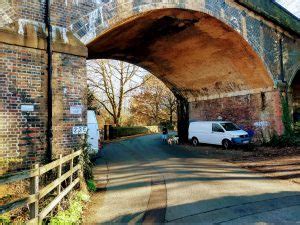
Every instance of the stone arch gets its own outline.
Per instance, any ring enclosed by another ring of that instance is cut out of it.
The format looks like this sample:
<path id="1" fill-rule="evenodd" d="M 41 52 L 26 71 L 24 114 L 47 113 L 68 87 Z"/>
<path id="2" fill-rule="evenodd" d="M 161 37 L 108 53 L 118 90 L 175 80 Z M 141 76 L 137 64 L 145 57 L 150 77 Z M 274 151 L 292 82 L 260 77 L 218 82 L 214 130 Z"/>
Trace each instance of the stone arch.
<path id="1" fill-rule="evenodd" d="M 196 119 L 213 120 L 219 115 L 240 124 L 253 127 L 256 121 L 267 121 L 271 129 L 275 129 L 281 134 L 282 126 L 279 114 L 274 112 L 279 106 L 279 94 L 274 88 L 274 80 L 265 61 L 266 56 L 259 40 L 254 38 L 248 39 L 247 30 L 243 25 L 244 17 L 244 11 L 238 11 L 235 7 L 230 8 L 241 18 L 228 20 L 228 15 L 219 6 L 219 11 L 213 11 L 215 5 L 211 5 L 211 11 L 207 4 L 203 6 L 203 10 L 199 12 L 199 4 L 197 10 L 186 9 L 188 4 L 171 8 L 166 4 L 163 8 L 162 3 L 145 5 L 157 8 L 152 10 L 148 8 L 143 11 L 140 6 L 139 11 L 127 11 L 107 20 L 102 17 L 101 21 L 106 21 L 104 29 L 94 29 L 96 37 L 87 43 L 90 59 L 104 58 L 120 60 L 135 64 L 151 72 L 163 81 L 173 92 L 188 104 L 183 104 L 190 116 L 184 118 L 185 130 L 188 119 L 192 120 Z M 144 34 L 152 36 L 152 40 L 148 41 Z M 159 35 L 163 30 L 168 32 L 163 35 Z M 210 104 L 217 108 L 210 109 Z M 212 110 L 218 114 L 211 114 Z M 194 107 L 201 104 L 201 107 Z M 259 29 L 258 33 L 263 32 Z"/>
<path id="2" fill-rule="evenodd" d="M 221 21 L 239 33 L 255 50 L 261 57 L 264 62 L 263 55 L 268 58 L 268 53 L 261 48 L 259 33 L 253 25 L 252 30 L 257 33 L 257 37 L 247 38 L 246 17 L 247 16 L 257 23 L 265 23 L 255 19 L 252 13 L 235 2 L 231 1 L 217 0 L 201 0 L 197 1 L 193 0 L 164 0 L 160 1 L 146 0 L 130 0 L 125 2 L 121 1 L 107 0 L 100 0 L 95 10 L 86 14 L 79 19 L 73 22 L 69 28 L 75 35 L 79 39 L 86 44 L 90 42 L 94 38 L 120 23 L 128 18 L 137 16 L 140 14 L 159 9 L 173 8 L 190 10 L 205 13 Z"/>
<path id="3" fill-rule="evenodd" d="M 124 3 L 115 2 L 111 0 L 102 1 L 102 3 L 93 11 L 72 22 L 69 28 L 83 43 L 87 44 L 94 38 L 101 33 L 105 32 L 105 31 L 131 17 L 135 17 L 142 13 L 159 9 L 173 8 L 190 10 L 205 13 L 221 21 L 231 27 L 242 35 L 244 35 L 242 25 L 239 21 L 247 14 L 241 7 L 234 3 L 226 2 L 223 0 L 216 1 L 192 0 L 187 1 L 179 0 L 165 0 L 161 1 L 141 0 L 130 0 Z"/>
<path id="4" fill-rule="evenodd" d="M 149 0 L 131 0 L 124 2 L 122 1 L 106 0 L 101 1 L 97 1 L 99 5 L 96 9 L 73 22 L 69 28 L 74 34 L 74 35 L 84 43 L 87 44 L 95 38 L 115 26 L 131 18 L 137 17 L 142 14 L 155 10 L 172 8 L 177 9 L 184 9 L 204 13 L 213 17 L 230 27 L 242 36 L 260 57 L 272 79 L 276 79 L 277 74 L 272 74 L 268 64 L 274 60 L 273 55 L 269 55 L 269 52 L 264 50 L 261 43 L 261 31 L 257 31 L 254 25 L 251 29 L 257 34 L 252 34 L 253 38 L 248 38 L 246 23 L 246 15 L 257 24 L 262 24 L 263 22 L 255 19 L 251 12 L 241 6 L 234 1 L 216 0 L 163 0 L 159 1 Z"/>
<path id="5" fill-rule="evenodd" d="M 195 100 L 208 97 L 215 98 L 232 95 L 238 95 L 255 92 L 269 91 L 273 89 L 273 82 L 270 75 L 260 57 L 238 32 L 214 17 L 204 13 L 184 9 L 172 8 L 166 8 L 164 9 L 152 10 L 129 17 L 127 20 L 113 24 L 111 28 L 106 30 L 95 39 L 87 44 L 89 51 L 89 58 L 109 58 L 126 61 L 135 64 L 144 68 L 156 75 L 167 84 L 170 88 L 180 89 L 180 93 L 186 93 L 187 98 Z M 169 79 L 166 74 L 177 69 L 177 73 L 173 77 L 178 77 L 185 73 L 184 68 L 185 66 L 190 68 L 188 77 L 181 77 L 188 82 L 185 86 L 179 87 L 180 80 Z M 166 43 L 166 37 L 173 41 L 176 47 L 172 47 L 174 52 L 173 56 L 165 47 L 169 48 L 172 43 Z M 211 76 L 208 81 L 197 75 L 201 70 Z M 181 57 L 182 61 L 173 62 L 171 57 L 176 58 Z M 243 85 L 243 79 L 249 79 L 249 85 Z M 204 49 L 209 52 L 205 55 L 198 55 Z M 196 67 L 199 62 L 203 64 L 202 68 Z M 165 52 L 160 55 L 155 54 L 160 50 Z M 154 32 L 156 32 L 156 36 L 148 38 Z M 210 71 L 209 67 L 214 67 L 218 69 Z M 210 83 L 206 87 L 199 83 Z M 192 44 L 196 45 L 192 49 L 188 46 Z M 199 47 L 202 43 L 206 43 L 206 46 Z M 214 49 L 206 48 L 212 45 Z M 196 84 L 201 88 L 195 89 Z M 155 57 L 160 58 L 160 60 L 154 60 Z M 141 50 L 148 48 L 147 52 Z M 186 59 L 189 54 L 191 59 Z M 115 46 L 117 42 L 120 46 Z M 149 57 L 144 56 L 149 53 Z M 184 65 L 179 64 L 184 61 Z M 136 37 L 142 37 L 143 40 Z M 179 47 L 185 45 L 185 48 Z M 111 42 L 112 38 L 115 42 Z M 228 49 L 225 45 L 229 45 Z M 156 49 L 152 49 L 154 45 Z M 211 61 L 208 57 L 212 57 Z M 195 82 L 199 78 L 199 82 Z"/>

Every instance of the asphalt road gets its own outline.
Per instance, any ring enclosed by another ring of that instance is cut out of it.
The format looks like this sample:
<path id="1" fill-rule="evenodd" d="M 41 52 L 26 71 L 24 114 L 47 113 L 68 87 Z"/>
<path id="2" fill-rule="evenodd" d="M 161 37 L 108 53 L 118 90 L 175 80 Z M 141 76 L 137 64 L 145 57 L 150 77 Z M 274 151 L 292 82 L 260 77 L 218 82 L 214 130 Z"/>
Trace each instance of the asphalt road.
<path id="1" fill-rule="evenodd" d="M 150 135 L 109 144 L 105 147 L 104 156 L 108 166 L 108 182 L 106 191 L 92 197 L 93 202 L 89 209 L 84 223 L 125 224 L 225 224 L 300 224 L 300 185 L 288 181 L 266 178 L 262 175 L 222 161 L 198 151 L 193 150 L 193 147 L 170 146 L 160 141 L 160 135 Z M 100 158 L 96 170 L 103 174 L 106 166 Z"/>

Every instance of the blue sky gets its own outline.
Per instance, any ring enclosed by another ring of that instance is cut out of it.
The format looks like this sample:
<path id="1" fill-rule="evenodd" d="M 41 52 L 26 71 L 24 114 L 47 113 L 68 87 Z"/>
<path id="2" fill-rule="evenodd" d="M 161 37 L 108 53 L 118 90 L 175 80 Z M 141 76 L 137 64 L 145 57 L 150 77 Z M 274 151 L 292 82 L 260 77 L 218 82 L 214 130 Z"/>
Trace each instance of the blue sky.
<path id="1" fill-rule="evenodd" d="M 276 0 L 277 4 L 278 3 L 288 10 L 299 18 L 300 18 L 300 0 Z"/>

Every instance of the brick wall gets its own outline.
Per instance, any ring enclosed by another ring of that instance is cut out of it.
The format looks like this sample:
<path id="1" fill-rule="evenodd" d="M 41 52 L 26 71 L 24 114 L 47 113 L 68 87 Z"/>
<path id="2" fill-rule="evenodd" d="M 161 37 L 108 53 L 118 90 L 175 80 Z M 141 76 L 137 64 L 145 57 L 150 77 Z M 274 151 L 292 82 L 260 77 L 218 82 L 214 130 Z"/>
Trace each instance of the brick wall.
<path id="1" fill-rule="evenodd" d="M 15 12 L 16 20 L 21 19 L 18 26 L 9 25 L 8 27 L 0 29 L 0 146 L 0 174 L 28 168 L 34 163 L 44 163 L 46 159 L 47 99 L 47 66 L 46 35 L 43 23 L 44 22 L 45 0 L 7 1 Z M 54 0 L 52 6 L 52 22 L 54 26 L 53 55 L 53 159 L 60 154 L 67 154 L 78 145 L 81 136 L 72 134 L 72 126 L 86 126 L 86 112 L 84 96 L 84 90 L 86 86 L 86 69 L 85 65 L 86 55 L 86 47 L 70 34 L 66 34 L 67 42 L 57 35 L 57 26 L 67 27 L 71 15 L 75 16 L 74 7 L 79 10 L 79 5 L 73 4 L 73 0 L 69 0 L 67 5 L 64 1 Z M 75 105 L 82 106 L 82 113 L 78 115 L 70 115 L 70 107 Z M 26 105 L 35 108 L 26 112 L 20 109 Z"/>
<path id="2" fill-rule="evenodd" d="M 90 12 L 94 10 L 96 5 L 94 0 L 89 0 L 79 1 L 77 0 L 52 0 L 51 9 L 51 21 L 53 26 L 68 27 L 73 22 L 77 20 L 81 17 L 86 15 Z M 45 14 L 46 0 L 3 0 L 6 2 L 5 7 L 11 6 L 9 14 L 15 14 L 14 19 L 23 19 L 43 23 L 45 19 Z"/>
<path id="3" fill-rule="evenodd" d="M 55 53 L 53 56 L 53 92 L 54 96 L 53 101 L 53 133 L 54 137 L 53 148 L 53 154 L 55 158 L 59 154 L 64 154 L 69 152 L 76 147 L 80 140 L 80 135 L 72 135 L 72 126 L 86 125 L 86 116 L 85 99 L 83 98 L 86 85 L 86 71 L 85 58 L 59 53 Z M 81 115 L 70 115 L 70 106 L 83 106 L 83 110 Z"/>
<path id="4" fill-rule="evenodd" d="M 44 51 L 29 48 L 0 44 L 0 134 L 0 159 L 6 158 L 12 161 L 18 159 L 22 161 L 15 164 L 12 168 L 17 169 L 27 168 L 33 163 L 37 161 L 42 162 L 45 155 L 46 139 L 45 141 L 46 119 L 46 83 L 46 63 L 47 57 Z M 34 112 L 21 112 L 21 105 L 34 104 Z M 2 162 L 0 166 L 0 171 L 6 169 L 7 164 Z"/>
<path id="5" fill-rule="evenodd" d="M 38 162 L 43 164 L 46 154 L 47 105 L 47 55 L 45 50 L 24 47 L 4 44 L 0 44 L 0 149 L 0 172 L 28 168 L 33 164 Z M 86 125 L 86 114 L 85 101 L 83 97 L 86 85 L 86 76 L 85 57 L 76 56 L 62 53 L 53 53 L 53 145 L 53 157 L 56 158 L 60 154 L 67 154 L 76 147 L 80 139 L 80 135 L 72 135 L 72 127 Z M 82 115 L 70 115 L 70 106 L 78 105 L 82 106 Z M 21 111 L 22 105 L 34 105 L 34 111 L 30 112 Z M 4 159 L 12 163 L 8 164 L 3 162 Z"/>
<path id="6" fill-rule="evenodd" d="M 257 133 L 261 131 L 261 128 L 255 127 L 254 122 L 265 121 L 269 122 L 268 131 L 272 132 L 275 131 L 280 134 L 283 132 L 283 128 L 281 120 L 281 108 L 279 92 L 277 90 L 272 92 L 267 92 L 240 96 L 220 98 L 218 99 L 204 100 L 190 103 L 190 120 L 217 120 L 218 116 L 221 116 L 224 120 L 228 120 L 242 126 L 254 129 Z"/>

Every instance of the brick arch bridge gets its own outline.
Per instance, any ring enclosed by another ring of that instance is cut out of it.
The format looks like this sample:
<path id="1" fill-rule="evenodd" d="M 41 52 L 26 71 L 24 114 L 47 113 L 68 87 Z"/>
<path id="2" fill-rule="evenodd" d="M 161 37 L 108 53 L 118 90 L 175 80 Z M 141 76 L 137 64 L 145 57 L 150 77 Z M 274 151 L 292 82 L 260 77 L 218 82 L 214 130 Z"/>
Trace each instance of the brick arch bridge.
<path id="1" fill-rule="evenodd" d="M 158 1 L 146 0 L 123 1 L 119 0 L 53 0 L 47 13 L 47 0 L 20 1 L 14 0 L 0 0 L 0 33 L 0 62 L 1 84 L 0 119 L 2 132 L 0 138 L 0 157 L 21 159 L 20 168 L 28 167 L 32 162 L 44 160 L 48 149 L 47 140 L 49 115 L 46 113 L 52 104 L 53 146 L 52 155 L 69 152 L 78 142 L 80 134 L 73 134 L 72 127 L 86 125 L 85 104 L 83 98 L 86 81 L 85 60 L 96 58 L 109 58 L 123 60 L 143 67 L 152 72 L 166 83 L 178 97 L 181 127 L 186 128 L 189 120 L 202 119 L 214 119 L 219 115 L 243 125 L 253 127 L 263 121 L 278 133 L 282 133 L 280 94 L 295 76 L 300 60 L 300 44 L 299 40 L 300 28 L 299 20 L 272 1 L 236 0 L 162 0 Z M 47 96 L 49 74 L 52 74 L 53 97 L 50 102 Z M 47 20 L 49 11 L 52 31 L 50 56 L 47 40 L 49 27 Z M 49 70 L 49 57 L 53 68 Z M 7 165 L 2 170 L 7 170 Z"/>

